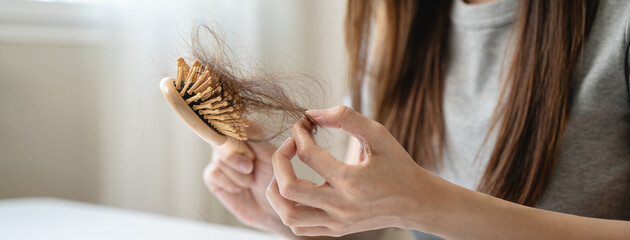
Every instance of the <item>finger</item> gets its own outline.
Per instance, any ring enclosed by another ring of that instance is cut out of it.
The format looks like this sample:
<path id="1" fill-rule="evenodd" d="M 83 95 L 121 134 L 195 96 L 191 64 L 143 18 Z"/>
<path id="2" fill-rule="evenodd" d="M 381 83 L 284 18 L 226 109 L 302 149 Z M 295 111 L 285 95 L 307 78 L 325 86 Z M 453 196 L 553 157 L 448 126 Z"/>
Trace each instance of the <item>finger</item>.
<path id="1" fill-rule="evenodd" d="M 333 108 L 316 110 L 309 110 L 305 112 L 319 125 L 325 127 L 340 128 L 347 132 L 361 141 L 374 139 L 372 138 L 379 136 L 373 132 L 380 124 L 370 119 L 346 106 L 341 105 Z"/>
<path id="2" fill-rule="evenodd" d="M 276 152 L 272 158 L 272 164 L 275 178 L 279 186 L 279 192 L 284 198 L 314 207 L 325 207 L 329 206 L 328 200 L 331 196 L 330 186 L 318 186 L 311 182 L 303 179 L 298 179 L 291 164 L 290 160 L 296 153 L 295 139 L 289 137 L 285 142 Z"/>
<path id="3" fill-rule="evenodd" d="M 327 227 L 321 226 L 316 226 L 312 227 L 298 227 L 292 228 L 293 233 L 298 236 L 324 236 L 339 237 L 342 235 L 337 233 L 331 229 Z"/>
<path id="4" fill-rule="evenodd" d="M 253 184 L 254 180 L 254 178 L 252 174 L 243 174 L 231 168 L 221 161 L 217 161 L 217 167 L 220 168 L 223 173 L 233 182 L 239 186 L 243 188 L 248 188 Z"/>
<path id="5" fill-rule="evenodd" d="M 345 167 L 345 164 L 338 160 L 326 151 L 317 145 L 311 134 L 299 124 L 294 124 L 292 134 L 295 138 L 297 152 L 299 159 L 311 168 L 326 180 L 332 180 L 335 176 L 339 176 L 339 172 Z"/>
<path id="6" fill-rule="evenodd" d="M 207 187 L 212 191 L 217 190 L 213 187 L 217 187 L 231 193 L 238 193 L 243 190 L 236 184 L 232 181 L 222 172 L 220 168 L 213 164 L 210 164 L 204 171 L 204 181 Z"/>
<path id="7" fill-rule="evenodd" d="M 252 172 L 254 164 L 253 163 L 253 159 L 241 154 L 234 153 L 231 149 L 227 148 L 216 148 L 217 154 L 221 157 L 217 158 L 231 168 L 244 174 L 248 174 Z"/>
<path id="8" fill-rule="evenodd" d="M 279 190 L 278 183 L 274 178 L 268 187 L 266 194 L 272 208 L 276 211 L 286 226 L 293 227 L 304 227 L 321 226 L 321 223 L 330 218 L 328 214 L 322 210 L 305 205 L 297 205 L 282 196 Z"/>
<path id="9" fill-rule="evenodd" d="M 295 142 L 293 138 L 289 137 L 285 141 L 272 157 L 272 164 L 274 172 L 275 177 L 283 182 L 294 181 L 297 177 L 290 162 L 290 161 L 296 153 L 296 149 Z"/>
<path id="10" fill-rule="evenodd" d="M 248 226 L 254 226 L 258 219 L 250 217 L 252 213 L 251 212 L 251 208 L 243 205 L 250 204 L 253 200 L 250 195 L 246 194 L 243 192 L 235 194 L 231 193 L 219 188 L 218 190 L 213 192 L 216 197 L 226 209 L 240 221 Z"/>

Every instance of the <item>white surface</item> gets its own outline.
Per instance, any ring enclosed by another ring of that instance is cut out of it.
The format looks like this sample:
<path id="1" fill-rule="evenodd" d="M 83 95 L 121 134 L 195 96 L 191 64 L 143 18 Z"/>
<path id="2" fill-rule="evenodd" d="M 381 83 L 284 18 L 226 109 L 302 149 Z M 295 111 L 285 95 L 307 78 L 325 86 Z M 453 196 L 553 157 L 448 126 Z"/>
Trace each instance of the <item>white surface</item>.
<path id="1" fill-rule="evenodd" d="M 0 200 L 0 239 L 6 240 L 39 239 L 62 239 L 66 240 L 77 239 L 103 240 L 124 239 L 149 239 L 153 240 L 166 239 L 183 239 L 192 240 L 196 239 L 215 240 L 278 240 L 282 238 L 250 230 L 196 221 L 175 218 L 103 206 L 57 199 L 43 198 L 31 198 L 27 199 L 16 199 Z"/>

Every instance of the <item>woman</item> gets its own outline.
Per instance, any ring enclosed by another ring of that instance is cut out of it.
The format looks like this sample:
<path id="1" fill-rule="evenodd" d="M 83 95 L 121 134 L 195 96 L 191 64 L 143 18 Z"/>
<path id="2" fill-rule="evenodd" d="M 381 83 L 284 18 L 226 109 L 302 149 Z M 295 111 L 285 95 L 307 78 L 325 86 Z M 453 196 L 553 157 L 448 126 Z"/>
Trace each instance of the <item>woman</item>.
<path id="1" fill-rule="evenodd" d="M 630 101 L 628 65 L 630 34 L 630 2 L 619 0 L 548 0 L 352 1 L 348 3 L 346 28 L 349 53 L 353 106 L 374 120 L 346 107 L 307 111 L 319 126 L 343 129 L 353 136 L 348 163 L 339 161 L 317 146 L 307 131 L 297 126 L 293 128 L 293 136 L 277 149 L 268 143 L 250 144 L 256 155 L 256 160 L 234 155 L 222 149 L 215 151 L 212 162 L 206 170 L 205 180 L 210 189 L 241 221 L 254 227 L 298 239 L 308 236 L 375 239 L 380 229 L 394 227 L 413 230 L 417 239 L 449 238 L 456 239 L 630 239 Z M 289 161 L 295 154 L 327 181 L 317 185 L 296 178 Z"/>

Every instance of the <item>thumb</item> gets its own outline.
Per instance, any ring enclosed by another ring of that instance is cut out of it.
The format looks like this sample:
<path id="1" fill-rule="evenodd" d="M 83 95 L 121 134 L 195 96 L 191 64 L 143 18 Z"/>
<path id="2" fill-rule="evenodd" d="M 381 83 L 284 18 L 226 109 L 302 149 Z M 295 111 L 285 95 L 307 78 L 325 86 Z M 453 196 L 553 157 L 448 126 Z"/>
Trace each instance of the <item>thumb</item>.
<path id="1" fill-rule="evenodd" d="M 383 126 L 348 107 L 343 105 L 341 105 L 333 108 L 317 110 L 309 110 L 305 112 L 314 120 L 316 124 L 325 127 L 336 128 L 340 128 L 356 138 L 363 143 L 370 142 L 379 136 L 380 131 Z"/>

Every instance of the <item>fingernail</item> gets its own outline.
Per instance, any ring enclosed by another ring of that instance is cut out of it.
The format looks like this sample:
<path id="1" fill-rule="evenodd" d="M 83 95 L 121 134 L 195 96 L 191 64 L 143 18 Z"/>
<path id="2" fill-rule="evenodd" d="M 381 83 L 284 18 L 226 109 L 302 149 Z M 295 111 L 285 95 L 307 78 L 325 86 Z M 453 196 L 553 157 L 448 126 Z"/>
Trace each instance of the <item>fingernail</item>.
<path id="1" fill-rule="evenodd" d="M 250 165 L 249 161 L 243 160 L 239 162 L 239 171 L 246 174 L 250 173 L 252 170 L 251 163 Z"/>
<path id="2" fill-rule="evenodd" d="M 316 118 L 322 115 L 322 110 L 317 109 L 315 110 L 307 110 L 306 113 L 313 118 Z"/>

